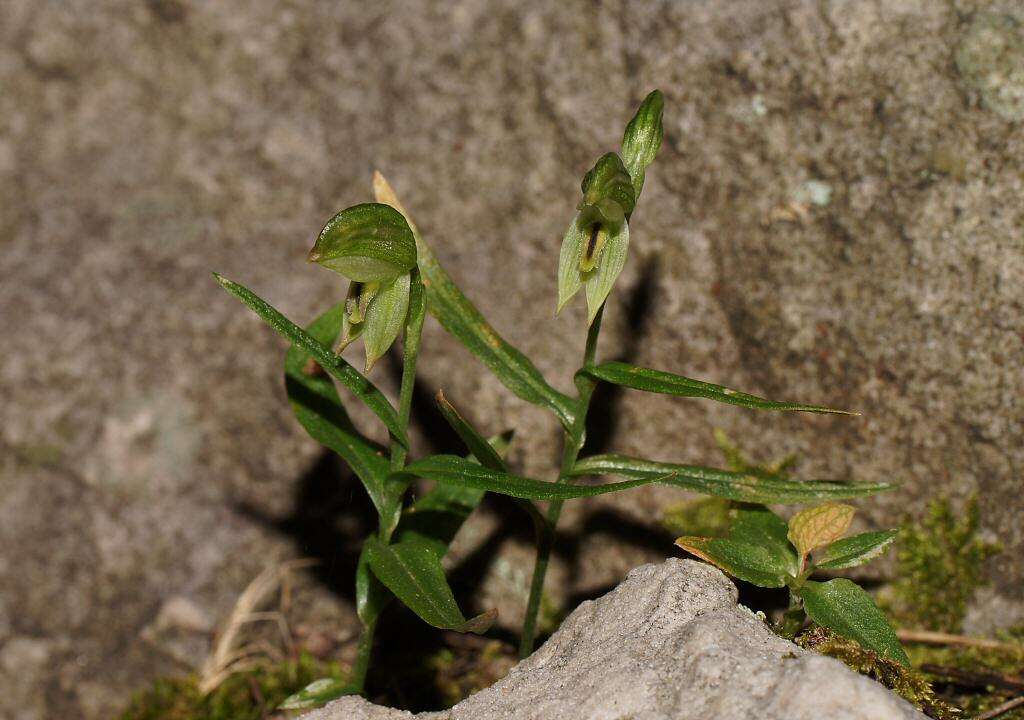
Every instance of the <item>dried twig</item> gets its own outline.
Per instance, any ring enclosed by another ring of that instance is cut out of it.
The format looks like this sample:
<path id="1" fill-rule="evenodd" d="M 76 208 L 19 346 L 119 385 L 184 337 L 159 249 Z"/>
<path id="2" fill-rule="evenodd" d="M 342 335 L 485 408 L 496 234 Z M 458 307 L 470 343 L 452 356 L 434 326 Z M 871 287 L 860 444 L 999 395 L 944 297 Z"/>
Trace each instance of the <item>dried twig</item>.
<path id="1" fill-rule="evenodd" d="M 951 680 L 962 687 L 977 688 L 995 687 L 1011 691 L 1024 692 L 1024 678 L 991 671 L 974 671 L 953 667 L 927 663 L 920 666 L 922 671 Z"/>
<path id="2" fill-rule="evenodd" d="M 976 716 L 972 720 L 991 720 L 1024 705 L 1024 695 L 1022 695 L 994 708 Z"/>
<path id="3" fill-rule="evenodd" d="M 897 634 L 899 639 L 903 642 L 933 645 L 950 645 L 1012 651 L 1021 649 L 1021 644 L 1008 643 L 990 639 L 923 630 L 898 630 Z"/>

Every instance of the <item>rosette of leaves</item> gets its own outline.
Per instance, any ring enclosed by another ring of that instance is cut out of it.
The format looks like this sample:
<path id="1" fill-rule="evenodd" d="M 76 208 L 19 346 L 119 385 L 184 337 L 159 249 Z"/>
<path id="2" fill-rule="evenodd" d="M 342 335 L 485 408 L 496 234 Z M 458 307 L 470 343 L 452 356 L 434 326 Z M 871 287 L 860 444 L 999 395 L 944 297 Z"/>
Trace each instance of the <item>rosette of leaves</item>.
<path id="1" fill-rule="evenodd" d="M 795 514 L 788 523 L 766 507 L 755 505 L 738 506 L 727 536 L 717 538 L 686 536 L 678 538 L 676 544 L 688 552 L 714 565 L 732 576 L 760 587 L 789 589 L 791 601 L 782 626 L 782 632 L 792 638 L 808 618 L 886 658 L 909 667 L 909 660 L 888 620 L 865 591 L 849 579 L 810 580 L 818 571 L 832 571 L 859 566 L 881 555 L 896 538 L 897 529 L 867 532 L 843 538 L 855 514 L 852 506 L 834 502 L 827 502 L 806 508 Z"/>
<path id="2" fill-rule="evenodd" d="M 412 231 L 402 214 L 388 205 L 377 203 L 365 203 L 345 209 L 331 218 L 322 230 L 307 258 L 351 280 L 343 314 L 340 335 L 335 348 L 338 353 L 359 337 L 363 336 L 366 356 L 365 372 L 369 372 L 397 338 L 403 326 L 408 311 L 411 287 L 411 271 L 416 267 L 416 247 Z"/>

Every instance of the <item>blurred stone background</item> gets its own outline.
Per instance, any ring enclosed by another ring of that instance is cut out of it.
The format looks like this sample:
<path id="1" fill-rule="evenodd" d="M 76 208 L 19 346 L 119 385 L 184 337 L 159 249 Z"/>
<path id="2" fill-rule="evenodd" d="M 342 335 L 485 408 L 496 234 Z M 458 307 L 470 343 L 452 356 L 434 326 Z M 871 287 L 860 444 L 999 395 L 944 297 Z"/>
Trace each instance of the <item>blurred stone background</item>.
<path id="1" fill-rule="evenodd" d="M 785 416 L 662 397 L 604 395 L 593 439 L 598 447 L 668 459 L 720 463 L 710 429 L 721 426 L 758 455 L 801 454 L 800 475 L 900 480 L 904 489 L 860 504 L 865 527 L 897 522 L 943 492 L 959 502 L 978 491 L 985 532 L 1005 545 L 969 620 L 976 630 L 1021 621 L 1024 604 L 1022 436 L 1024 429 L 1024 13 L 1019 2 L 952 0 L 601 2 L 261 2 L 8 0 L 0 6 L 0 585 L 0 717 L 109 717 L 147 680 L 203 659 L 209 634 L 161 641 L 167 624 L 212 629 L 255 573 L 278 558 L 349 553 L 320 569 L 309 616 L 342 629 L 353 621 L 345 599 L 353 540 L 366 526 L 360 490 L 300 431 L 285 403 L 281 379 L 283 342 L 211 280 L 212 269 L 248 285 L 302 323 L 344 293 L 336 277 L 303 261 L 314 235 L 334 210 L 369 199 L 372 168 L 386 173 L 454 278 L 502 333 L 532 357 L 555 385 L 568 391 L 584 337 L 582 303 L 553 319 L 556 254 L 585 170 L 617 141 L 634 105 L 654 86 L 666 93 L 666 140 L 633 221 L 631 259 L 607 314 L 602 353 L 776 397 L 860 409 L 859 419 Z M 551 575 L 553 603 L 570 603 L 615 583 L 636 563 L 674 553 L 655 530 L 662 509 L 680 495 L 663 487 L 577 504 L 566 514 L 566 548 Z M 487 431 L 518 428 L 513 464 L 525 473 L 549 474 L 558 456 L 558 430 L 548 415 L 515 399 L 430 320 L 421 377 L 426 395 L 440 387 Z M 492 501 L 459 541 L 462 554 L 476 559 L 477 607 L 499 602 L 506 628 L 516 628 L 530 561 L 528 535 L 507 505 Z M 448 442 L 430 414 L 419 414 L 418 446 L 427 451 Z M 381 365 L 374 378 L 393 387 L 394 366 Z"/>

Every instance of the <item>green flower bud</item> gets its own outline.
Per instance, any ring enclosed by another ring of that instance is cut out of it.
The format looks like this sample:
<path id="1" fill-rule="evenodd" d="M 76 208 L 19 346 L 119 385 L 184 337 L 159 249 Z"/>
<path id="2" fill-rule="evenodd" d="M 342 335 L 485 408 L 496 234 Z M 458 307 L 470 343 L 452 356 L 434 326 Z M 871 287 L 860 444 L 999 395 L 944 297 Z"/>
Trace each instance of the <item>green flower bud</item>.
<path id="1" fill-rule="evenodd" d="M 407 222 L 400 212 L 390 206 L 376 203 L 366 203 L 347 208 L 333 217 L 323 229 L 309 255 L 308 259 L 360 283 L 387 281 L 409 272 L 416 264 L 416 249 L 414 236 Z"/>
<path id="2" fill-rule="evenodd" d="M 604 223 L 616 226 L 622 222 L 621 218 L 630 214 L 634 210 L 636 195 L 629 173 L 618 155 L 614 153 L 607 153 L 599 159 L 595 165 L 584 177 L 581 187 L 584 197 L 579 209 L 583 210 L 592 205 L 604 218 Z M 613 207 L 618 204 L 618 209 L 613 211 L 613 216 L 609 217 L 605 212 Z M 621 217 L 617 222 L 613 217 Z"/>
<path id="3" fill-rule="evenodd" d="M 662 118 L 664 99 L 661 91 L 653 90 L 644 100 L 627 126 L 622 141 L 622 159 L 633 184 L 635 197 L 639 196 L 644 183 L 645 170 L 654 160 L 663 139 L 663 131 Z"/>

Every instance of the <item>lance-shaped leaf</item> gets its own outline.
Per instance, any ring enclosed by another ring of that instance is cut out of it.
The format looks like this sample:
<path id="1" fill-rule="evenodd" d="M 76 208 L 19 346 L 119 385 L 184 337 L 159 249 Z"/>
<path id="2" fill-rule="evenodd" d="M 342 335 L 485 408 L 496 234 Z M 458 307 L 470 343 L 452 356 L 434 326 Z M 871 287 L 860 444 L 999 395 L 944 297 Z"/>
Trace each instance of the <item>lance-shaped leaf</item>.
<path id="1" fill-rule="evenodd" d="M 309 256 L 310 262 L 316 262 L 357 282 L 369 282 L 389 280 L 409 271 L 416 265 L 416 246 L 412 231 L 402 214 L 388 205 L 379 203 L 365 203 L 345 209 L 331 218 L 321 232 Z"/>
<path id="2" fill-rule="evenodd" d="M 794 515 L 789 522 L 788 537 L 802 559 L 814 550 L 834 542 L 844 534 L 850 526 L 855 510 L 852 506 L 834 502 L 827 502 L 816 506 L 803 509 Z"/>
<path id="3" fill-rule="evenodd" d="M 384 355 L 398 336 L 405 322 L 409 306 L 411 277 L 407 273 L 383 284 L 367 308 L 365 313 L 363 337 L 366 355 L 366 363 L 365 372 L 369 372 L 380 357 Z"/>
<path id="4" fill-rule="evenodd" d="M 487 468 L 502 472 L 507 472 L 507 467 L 505 463 L 491 444 L 470 425 L 447 399 L 442 391 L 438 391 L 436 398 L 436 404 L 443 417 L 454 430 L 480 464 Z"/>
<path id="5" fill-rule="evenodd" d="M 624 267 L 628 255 L 629 235 L 628 223 L 624 222 L 613 233 L 603 226 L 598 234 L 608 234 L 603 251 L 598 259 L 596 268 L 589 273 L 585 273 L 583 279 L 585 284 L 588 309 L 588 324 L 592 324 L 598 312 L 613 288 L 615 282 Z"/>
<path id="6" fill-rule="evenodd" d="M 395 534 L 396 542 L 416 542 L 426 545 L 442 559 L 447 552 L 449 545 L 464 522 L 478 505 L 486 492 L 482 489 L 444 484 L 438 484 L 417 500 L 404 513 Z M 490 438 L 487 443 L 500 458 L 507 451 L 512 435 L 510 431 Z"/>
<path id="7" fill-rule="evenodd" d="M 278 707 L 282 710 L 298 710 L 316 707 L 343 696 L 359 694 L 360 690 L 355 684 L 345 680 L 330 678 L 323 678 L 312 682 L 300 691 L 290 696 Z"/>
<path id="8" fill-rule="evenodd" d="M 436 398 L 437 405 L 444 418 L 460 437 L 466 445 L 473 457 L 484 467 L 499 472 L 507 473 L 508 469 L 504 461 L 490 442 L 475 430 L 461 415 L 445 397 L 443 392 L 439 391 Z M 529 500 L 518 498 L 513 498 L 532 519 L 536 531 L 540 532 L 546 524 L 546 520 L 534 504 Z"/>
<path id="9" fill-rule="evenodd" d="M 363 484 L 378 512 L 385 512 L 389 501 L 384 484 L 391 469 L 380 448 L 358 432 L 351 422 L 330 379 L 315 362 L 311 353 L 301 345 L 293 344 L 287 353 L 285 359 L 285 382 L 287 395 L 296 418 L 313 438 L 342 457 Z M 325 346 L 331 346 L 344 316 L 344 304 L 339 304 L 316 319 L 307 327 L 307 333 L 312 340 Z"/>
<path id="10" fill-rule="evenodd" d="M 397 597 L 427 623 L 435 627 L 463 632 L 483 633 L 490 627 L 496 616 L 496 610 L 488 611 L 468 620 L 461 613 L 446 578 L 438 556 L 427 547 L 417 543 L 403 542 L 387 545 L 375 537 L 370 537 L 365 546 L 369 564 L 374 574 Z"/>
<path id="11" fill-rule="evenodd" d="M 803 600 L 806 613 L 813 621 L 857 642 L 882 656 L 908 666 L 910 662 L 893 629 L 882 612 L 866 592 L 850 580 L 842 578 L 823 582 L 808 581 L 796 592 Z"/>
<path id="12" fill-rule="evenodd" d="M 408 439 L 398 420 L 396 411 L 380 390 L 349 364 L 288 319 L 258 296 L 243 286 L 215 273 L 215 278 L 230 293 L 239 299 L 262 318 L 276 331 L 291 342 L 307 351 L 323 369 L 348 389 L 376 415 L 399 442 L 408 448 Z"/>
<path id="13" fill-rule="evenodd" d="M 747 582 L 763 587 L 784 587 L 787 574 L 787 569 L 781 560 L 764 547 L 726 538 L 710 538 L 685 536 L 677 539 L 674 544 L 690 553 L 718 567 L 725 572 Z"/>
<path id="14" fill-rule="evenodd" d="M 435 455 L 411 463 L 402 470 L 394 472 L 390 477 L 396 481 L 409 481 L 417 477 L 455 486 L 481 489 L 517 498 L 537 500 L 564 500 L 593 496 L 630 489 L 652 483 L 674 484 L 672 475 L 625 481 L 596 486 L 584 486 L 541 481 L 512 474 L 492 470 L 460 457 L 451 455 Z"/>
<path id="15" fill-rule="evenodd" d="M 671 474 L 673 479 L 662 481 L 695 492 L 751 503 L 801 503 L 824 499 L 843 499 L 869 495 L 893 489 L 895 485 L 876 482 L 837 482 L 821 480 L 795 481 L 735 472 L 708 467 L 661 462 L 614 454 L 603 454 L 588 457 L 578 461 L 569 474 L 573 476 L 600 475 L 614 475 L 635 479 L 654 479 Z"/>
<path id="16" fill-rule="evenodd" d="M 816 569 L 840 569 L 858 566 L 867 562 L 881 555 L 895 539 L 899 532 L 896 528 L 889 530 L 863 533 L 846 538 L 838 540 L 827 547 L 815 564 Z"/>
<path id="17" fill-rule="evenodd" d="M 571 426 L 573 418 L 573 400 L 550 386 L 533 363 L 517 349 L 503 339 L 459 289 L 440 265 L 432 250 L 423 240 L 413 223 L 409 221 L 416 243 L 419 267 L 427 293 L 428 309 L 448 332 L 454 336 L 496 376 L 513 393 L 524 400 L 553 411 L 565 428 Z M 374 174 L 374 191 L 379 201 L 393 206 L 408 217 L 387 181 L 379 172 Z"/>
<path id="18" fill-rule="evenodd" d="M 857 413 L 820 406 L 797 403 L 772 401 L 718 385 L 692 379 L 662 371 L 639 367 L 615 361 L 585 368 L 581 372 L 609 383 L 643 391 L 685 397 L 697 397 L 710 399 L 719 402 L 756 409 L 856 415 Z"/>
<path id="19" fill-rule="evenodd" d="M 661 91 L 653 90 L 643 101 L 634 116 L 627 125 L 622 142 L 621 155 L 626 168 L 632 180 L 636 197 L 640 195 L 644 182 L 646 168 L 654 161 L 663 139 L 663 130 L 662 119 L 664 100 Z"/>
<path id="20" fill-rule="evenodd" d="M 788 528 L 786 522 L 766 507 L 758 505 L 743 504 L 735 512 L 736 516 L 731 525 L 728 534 L 728 539 L 765 548 L 786 572 L 794 576 L 799 572 L 799 564 L 797 554 L 787 537 Z"/>

